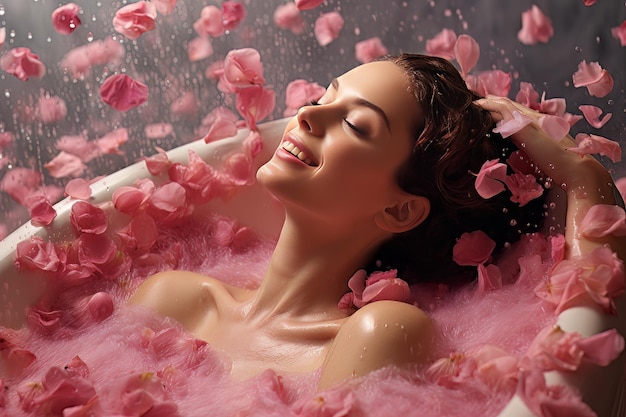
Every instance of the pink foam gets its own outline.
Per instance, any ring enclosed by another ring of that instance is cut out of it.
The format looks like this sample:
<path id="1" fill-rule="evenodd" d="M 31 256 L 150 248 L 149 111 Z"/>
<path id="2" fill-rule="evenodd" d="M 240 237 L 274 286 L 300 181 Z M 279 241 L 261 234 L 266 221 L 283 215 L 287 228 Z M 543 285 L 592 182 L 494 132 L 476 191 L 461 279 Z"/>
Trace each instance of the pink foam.
<path id="1" fill-rule="evenodd" d="M 150 252 L 134 259 L 129 274 L 115 281 L 101 280 L 65 290 L 53 304 L 54 308 L 63 312 L 58 325 L 44 328 L 36 326 L 25 327 L 14 334 L 5 329 L 0 333 L 12 346 L 33 353 L 37 359 L 20 373 L 3 379 L 6 414 L 13 416 L 35 416 L 54 405 L 52 400 L 38 404 L 45 396 L 33 392 L 33 382 L 42 382 L 51 368 L 62 369 L 78 356 L 88 370 L 81 383 L 94 388 L 97 397 L 88 404 L 94 415 L 117 415 L 130 399 L 120 392 L 139 383 L 141 396 L 151 399 L 153 414 L 160 410 L 168 415 L 240 415 L 244 416 L 307 415 L 319 411 L 320 396 L 326 396 L 327 412 L 334 408 L 333 398 L 341 398 L 341 406 L 350 409 L 351 415 L 385 416 L 420 411 L 420 415 L 453 416 L 462 408 L 468 415 L 495 416 L 512 395 L 514 387 L 494 391 L 476 380 L 451 386 L 438 384 L 427 378 L 423 369 L 411 370 L 383 369 L 357 381 L 350 381 L 325 393 L 315 394 L 318 373 L 279 377 L 271 370 L 249 381 L 236 381 L 229 377 L 229 361 L 169 319 L 163 319 L 141 307 L 125 307 L 126 299 L 145 277 L 160 270 L 173 268 L 197 271 L 217 277 L 230 284 L 249 287 L 258 285 L 272 250 L 273 242 L 260 239 L 250 231 L 225 218 L 213 217 L 204 221 L 189 220 L 179 226 L 160 228 L 157 243 Z M 500 290 L 485 292 L 477 290 L 476 283 L 455 291 L 436 286 L 416 285 L 412 290 L 421 307 L 430 312 L 439 330 L 437 347 L 432 360 L 475 351 L 482 345 L 495 345 L 512 355 L 522 355 L 536 334 L 555 319 L 553 309 L 534 295 L 533 289 L 549 264 L 550 247 L 542 235 L 526 237 L 502 256 L 498 264 L 502 272 L 504 287 Z M 90 296 L 110 294 L 115 306 L 114 315 L 101 321 L 103 315 L 90 315 Z M 24 399 L 25 393 L 30 393 L 31 400 Z"/>

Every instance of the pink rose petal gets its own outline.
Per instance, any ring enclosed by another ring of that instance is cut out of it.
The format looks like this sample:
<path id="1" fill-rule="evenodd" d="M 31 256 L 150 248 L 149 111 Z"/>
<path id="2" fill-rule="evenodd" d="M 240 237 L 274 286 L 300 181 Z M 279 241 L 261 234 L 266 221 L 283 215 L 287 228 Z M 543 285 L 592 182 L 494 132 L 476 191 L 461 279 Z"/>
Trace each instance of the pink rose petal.
<path id="1" fill-rule="evenodd" d="M 579 108 L 583 114 L 584 117 L 591 126 L 597 129 L 602 128 L 611 118 L 613 113 L 607 113 L 600 119 L 602 113 L 602 109 L 596 106 L 590 105 L 580 105 Z"/>
<path id="2" fill-rule="evenodd" d="M 97 322 L 100 322 L 109 317 L 110 317 L 114 310 L 114 306 L 112 298 L 108 293 L 104 292 L 98 292 L 91 296 L 88 301 L 87 306 L 92 318 Z"/>
<path id="3" fill-rule="evenodd" d="M 625 344 L 624 339 L 617 331 L 616 329 L 611 329 L 580 340 L 577 344 L 580 349 L 584 352 L 585 356 L 592 362 L 600 366 L 606 366 L 615 360 L 624 349 Z"/>
<path id="4" fill-rule="evenodd" d="M 106 213 L 100 208 L 88 202 L 79 200 L 72 205 L 70 215 L 70 221 L 75 230 L 81 233 L 96 234 L 101 234 L 106 231 L 108 224 L 108 218 Z"/>
<path id="5" fill-rule="evenodd" d="M 63 120 L 67 114 L 67 107 L 65 101 L 61 98 L 57 96 L 47 96 L 43 95 L 38 99 L 37 108 L 37 113 L 40 121 L 46 124 L 51 124 Z"/>
<path id="6" fill-rule="evenodd" d="M 532 119 L 518 111 L 512 111 L 513 119 L 499 121 L 496 125 L 496 127 L 492 130 L 496 133 L 500 133 L 502 137 L 506 138 L 518 132 L 532 122 Z"/>
<path id="7" fill-rule="evenodd" d="M 24 47 L 18 47 L 11 50 L 4 54 L 0 58 L 0 69 L 16 77 L 22 81 L 28 81 L 30 77 L 41 78 L 45 75 L 46 69 L 44 64 L 40 61 L 39 57 L 28 48 Z"/>
<path id="8" fill-rule="evenodd" d="M 616 162 L 621 161 L 621 148 L 618 142 L 597 135 L 580 133 L 576 135 L 575 140 L 578 146 L 576 147 L 568 148 L 569 151 L 577 153 L 581 155 L 592 154 L 599 154 L 608 157 L 611 161 Z"/>
<path id="9" fill-rule="evenodd" d="M 167 171 L 171 165 L 171 163 L 165 150 L 161 149 L 163 148 L 156 147 L 157 153 L 156 155 L 149 157 L 143 157 L 147 168 L 150 173 L 151 174 L 156 176 Z"/>
<path id="10" fill-rule="evenodd" d="M 152 2 L 144 1 L 138 1 L 138 2 L 127 5 L 117 10 L 113 19 L 113 28 L 118 32 L 130 39 L 138 39 L 143 33 L 151 31 L 155 29 L 155 20 L 157 16 L 156 6 Z"/>
<path id="11" fill-rule="evenodd" d="M 591 207 L 585 215 L 580 225 L 581 233 L 585 236 L 592 238 L 597 238 L 609 235 L 620 236 L 626 236 L 626 213 L 622 207 L 615 205 L 605 205 L 599 204 Z"/>
<path id="12" fill-rule="evenodd" d="M 200 36 L 195 38 L 190 41 L 187 48 L 188 56 L 190 62 L 196 62 L 207 58 L 213 55 L 214 51 L 210 38 Z"/>
<path id="13" fill-rule="evenodd" d="M 533 45 L 539 42 L 546 43 L 552 38 L 554 31 L 551 20 L 534 4 L 532 8 L 522 13 L 522 28 L 518 33 L 518 40 L 525 45 Z"/>
<path id="14" fill-rule="evenodd" d="M 373 37 L 356 43 L 355 48 L 355 54 L 357 61 L 363 63 L 367 63 L 373 61 L 378 58 L 384 56 L 388 54 L 388 50 L 383 44 L 379 37 Z"/>
<path id="15" fill-rule="evenodd" d="M 252 86 L 238 91 L 236 95 L 236 107 L 250 129 L 255 130 L 257 122 L 262 120 L 271 114 L 275 106 L 275 94 L 273 90 L 267 89 L 261 86 Z"/>
<path id="16" fill-rule="evenodd" d="M 512 194 L 511 201 L 518 203 L 520 207 L 525 205 L 529 202 L 543 195 L 544 191 L 543 187 L 537 183 L 536 178 L 530 174 L 525 174 L 515 173 L 505 178 L 505 183 Z"/>
<path id="17" fill-rule="evenodd" d="M 534 88 L 532 84 L 527 82 L 522 81 L 520 84 L 520 89 L 515 98 L 515 101 L 523 105 L 532 109 L 537 110 L 540 108 L 539 98 L 539 94 Z"/>
<path id="18" fill-rule="evenodd" d="M 317 100 L 325 93 L 326 89 L 318 84 L 316 83 L 310 83 L 307 81 L 302 79 L 298 79 L 291 82 L 287 85 L 285 102 L 286 108 L 283 114 L 285 117 L 294 116 L 299 108 L 307 104 Z"/>
<path id="19" fill-rule="evenodd" d="M 577 72 L 572 75 L 574 87 L 587 87 L 589 94 L 596 97 L 604 97 L 613 89 L 614 81 L 609 72 L 604 69 L 596 62 L 588 63 L 584 60 L 579 63 Z"/>
<path id="20" fill-rule="evenodd" d="M 323 0 L 295 0 L 295 4 L 298 9 L 301 10 L 309 10 L 317 7 L 323 3 Z"/>
<path id="21" fill-rule="evenodd" d="M 366 304 L 369 303 L 381 300 L 390 300 L 404 302 L 409 302 L 412 297 L 410 289 L 406 281 L 397 278 L 380 280 L 372 284 L 367 285 L 362 294 L 362 302 Z"/>
<path id="22" fill-rule="evenodd" d="M 223 2 L 221 6 L 222 10 L 223 22 L 225 30 L 232 30 L 236 28 L 244 19 L 246 15 L 245 9 L 243 4 L 237 1 L 232 1 L 228 0 Z"/>
<path id="23" fill-rule="evenodd" d="M 540 117 L 537 122 L 540 127 L 556 142 L 557 142 L 564 138 L 568 134 L 571 127 L 567 120 L 561 117 L 547 114 Z"/>
<path id="24" fill-rule="evenodd" d="M 464 233 L 457 241 L 453 249 L 453 259 L 458 265 L 465 266 L 477 266 L 488 261 L 496 245 L 494 241 L 486 234 L 479 230 L 471 232 Z"/>
<path id="25" fill-rule="evenodd" d="M 620 41 L 621 46 L 626 46 L 626 19 L 620 26 L 612 28 L 611 31 L 612 36 Z"/>
<path id="26" fill-rule="evenodd" d="M 53 272 L 58 270 L 62 265 L 57 252 L 53 244 L 45 241 L 39 237 L 33 237 L 17 244 L 14 262 L 18 270 L 20 269 L 32 271 L 46 271 Z"/>
<path id="27" fill-rule="evenodd" d="M 56 148 L 67 153 L 78 157 L 83 163 L 87 163 L 97 157 L 101 155 L 101 152 L 96 141 L 88 141 L 84 136 L 62 136 L 55 144 Z"/>
<path id="28" fill-rule="evenodd" d="M 485 162 L 482 166 L 480 170 L 476 176 L 475 187 L 478 194 L 484 199 L 488 199 L 496 195 L 505 190 L 504 181 L 505 181 L 507 168 L 505 164 L 501 163 L 496 159 Z"/>
<path id="29" fill-rule="evenodd" d="M 478 264 L 478 291 L 485 292 L 500 289 L 502 288 L 502 275 L 500 270 L 498 266 L 492 264 L 485 266 L 482 264 Z"/>
<path id="30" fill-rule="evenodd" d="M 91 68 L 96 65 L 107 64 L 114 66 L 118 65 L 122 60 L 125 54 L 125 48 L 121 43 L 110 37 L 103 40 L 97 40 L 82 46 L 77 47 L 69 51 L 61 60 L 59 64 L 61 68 L 66 70 L 75 78 L 79 78 L 88 74 Z"/>
<path id="31" fill-rule="evenodd" d="M 55 9 L 52 14 L 52 21 L 54 29 L 61 34 L 71 34 L 81 23 L 79 16 L 81 10 L 78 5 L 72 3 L 68 3 Z"/>
<path id="32" fill-rule="evenodd" d="M 210 143 L 222 139 L 234 136 L 237 134 L 237 128 L 234 122 L 226 118 L 218 118 L 211 126 L 208 132 L 204 138 L 205 143 Z"/>
<path id="33" fill-rule="evenodd" d="M 32 196 L 27 199 L 26 203 L 29 209 L 31 219 L 31 223 L 35 226 L 46 226 L 50 225 L 57 215 L 49 200 L 43 196 Z"/>
<path id="34" fill-rule="evenodd" d="M 200 18 L 192 25 L 197 34 L 202 37 L 218 37 L 224 34 L 225 30 L 222 11 L 218 7 L 211 5 L 204 7 L 201 11 Z"/>
<path id="35" fill-rule="evenodd" d="M 480 54 L 480 48 L 475 39 L 468 35 L 463 34 L 458 37 L 454 47 L 454 51 L 457 61 L 461 68 L 463 76 L 472 70 L 478 62 Z"/>
<path id="36" fill-rule="evenodd" d="M 258 51 L 252 48 L 230 50 L 224 61 L 223 78 L 231 85 L 238 88 L 244 88 L 256 85 L 261 85 L 265 83 L 263 75 L 263 67 L 260 55 Z"/>
<path id="37" fill-rule="evenodd" d="M 195 117 L 199 111 L 198 106 L 198 100 L 196 96 L 193 92 L 189 91 L 185 91 L 182 95 L 174 99 L 170 105 L 170 112 L 174 115 L 178 116 L 191 117 Z"/>
<path id="38" fill-rule="evenodd" d="M 124 112 L 143 104 L 148 98 L 149 89 L 146 85 L 124 74 L 116 74 L 106 79 L 100 89 L 100 94 L 103 101 L 118 111 Z"/>
<path id="39" fill-rule="evenodd" d="M 115 130 L 108 133 L 102 137 L 94 140 L 98 148 L 99 154 L 116 154 L 123 155 L 123 152 L 119 151 L 119 146 L 125 144 L 128 140 L 128 130 L 125 128 L 119 128 Z"/>
<path id="40" fill-rule="evenodd" d="M 337 12 L 336 11 L 325 13 L 316 19 L 314 29 L 314 33 L 317 40 L 321 46 L 326 46 L 338 38 L 340 32 L 344 24 L 344 18 Z"/>
<path id="41" fill-rule="evenodd" d="M 426 50 L 428 54 L 450 60 L 455 58 L 455 51 L 454 51 L 457 40 L 457 35 L 453 30 L 443 28 L 434 38 L 426 40 Z"/>
<path id="42" fill-rule="evenodd" d="M 73 155 L 63 151 L 61 151 L 57 156 L 47 163 L 44 166 L 52 177 L 56 178 L 60 178 L 69 176 L 78 177 L 83 175 L 84 170 L 86 167 L 78 156 Z"/>
<path id="43" fill-rule="evenodd" d="M 298 36 L 304 32 L 305 23 L 296 5 L 292 2 L 289 2 L 278 6 L 275 10 L 273 17 L 274 23 L 281 29 L 289 30 Z"/>
<path id="44" fill-rule="evenodd" d="M 538 110 L 543 113 L 547 113 L 547 114 L 561 117 L 564 116 L 566 109 L 566 100 L 563 98 L 559 98 L 545 99 L 545 92 L 542 96 L 540 105 Z"/>
<path id="45" fill-rule="evenodd" d="M 516 394 L 536 416 L 547 417 L 597 417 L 596 413 L 570 388 L 563 385 L 546 385 L 545 379 L 542 371 L 538 369 L 534 369 L 522 372 L 520 376 Z"/>
<path id="46" fill-rule="evenodd" d="M 65 189 L 65 194 L 69 196 L 74 199 L 87 200 L 91 197 L 92 192 L 88 181 L 82 178 L 76 178 L 71 180 L 66 184 Z"/>

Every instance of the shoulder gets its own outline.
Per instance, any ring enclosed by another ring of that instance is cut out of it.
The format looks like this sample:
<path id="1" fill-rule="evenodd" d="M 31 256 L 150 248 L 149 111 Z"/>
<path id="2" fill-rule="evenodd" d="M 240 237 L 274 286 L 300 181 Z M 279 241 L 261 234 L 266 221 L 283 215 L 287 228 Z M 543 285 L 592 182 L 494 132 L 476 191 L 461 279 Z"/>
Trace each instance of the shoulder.
<path id="1" fill-rule="evenodd" d="M 330 386 L 352 376 L 360 376 L 389 365 L 402 366 L 423 363 L 428 359 L 434 337 L 434 326 L 429 316 L 414 305 L 395 301 L 377 301 L 363 307 L 349 317 L 339 331 L 331 346 L 322 371 L 321 388 Z"/>
<path id="2" fill-rule="evenodd" d="M 163 315 L 176 319 L 185 325 L 194 320 L 195 316 L 202 313 L 215 304 L 216 294 L 221 292 L 228 293 L 226 287 L 218 281 L 210 277 L 198 273 L 183 271 L 164 271 L 151 276 L 143 282 L 129 300 L 129 304 L 143 305 L 151 308 Z"/>

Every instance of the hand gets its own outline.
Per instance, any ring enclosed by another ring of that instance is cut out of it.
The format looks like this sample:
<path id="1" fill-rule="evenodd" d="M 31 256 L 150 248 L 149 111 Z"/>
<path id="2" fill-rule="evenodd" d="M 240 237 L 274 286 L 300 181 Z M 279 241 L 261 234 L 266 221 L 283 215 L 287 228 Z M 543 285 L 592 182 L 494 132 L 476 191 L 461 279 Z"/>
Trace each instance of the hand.
<path id="1" fill-rule="evenodd" d="M 518 112 L 531 119 L 531 123 L 512 135 L 511 139 L 533 162 L 545 175 L 549 177 L 560 187 L 567 192 L 566 240 L 568 244 L 568 256 L 580 256 L 604 244 L 610 244 L 623 260 L 626 245 L 623 238 L 619 239 L 611 237 L 592 239 L 583 236 L 580 230 L 580 224 L 590 207 L 599 204 L 617 204 L 616 190 L 608 170 L 598 161 L 590 155 L 581 156 L 566 149 L 577 146 L 569 134 L 556 141 L 539 127 L 538 120 L 544 115 L 504 97 L 489 96 L 476 101 L 477 105 L 490 112 L 494 121 L 499 122 L 514 119 L 514 112 Z"/>

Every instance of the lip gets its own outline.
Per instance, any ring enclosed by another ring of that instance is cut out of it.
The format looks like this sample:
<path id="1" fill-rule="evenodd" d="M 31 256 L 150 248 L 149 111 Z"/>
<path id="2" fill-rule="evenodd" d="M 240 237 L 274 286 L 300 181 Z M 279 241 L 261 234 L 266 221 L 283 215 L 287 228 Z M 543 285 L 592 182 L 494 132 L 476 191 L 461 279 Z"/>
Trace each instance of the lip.
<path id="1" fill-rule="evenodd" d="M 314 156 L 310 149 L 305 145 L 301 139 L 291 132 L 289 132 L 283 139 L 280 144 L 277 150 L 279 155 L 285 158 L 302 164 L 307 166 L 314 167 L 318 166 L 319 164 L 318 160 Z M 282 147 L 286 142 L 290 143 L 297 147 L 305 156 L 305 158 L 311 161 L 310 165 L 306 163 Z"/>

